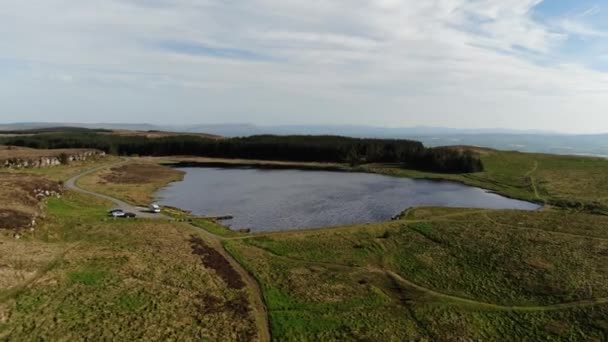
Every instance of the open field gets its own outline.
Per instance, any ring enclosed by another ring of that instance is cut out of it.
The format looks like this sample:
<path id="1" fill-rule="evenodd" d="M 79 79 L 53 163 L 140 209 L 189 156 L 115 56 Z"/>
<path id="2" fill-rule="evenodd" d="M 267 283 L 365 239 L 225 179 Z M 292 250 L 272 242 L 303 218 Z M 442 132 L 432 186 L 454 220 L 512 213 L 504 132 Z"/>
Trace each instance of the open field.
<path id="1" fill-rule="evenodd" d="M 91 197 L 70 193 L 60 199 L 51 199 L 48 203 L 48 216 L 43 225 L 20 240 L 0 236 L 0 339 L 23 340 L 93 339 L 144 340 L 190 339 L 207 340 L 255 340 L 257 335 L 251 314 L 247 294 L 239 274 L 198 235 L 196 229 L 162 220 L 108 220 L 103 216 L 108 204 Z"/>
<path id="2" fill-rule="evenodd" d="M 597 237 L 605 226 L 604 217 L 584 214 L 569 217 L 572 229 L 567 224 L 556 234 L 548 222 L 564 222 L 560 212 L 464 211 L 459 216 L 454 208 L 442 213 L 440 208 L 423 209 L 419 217 L 414 209 L 408 219 L 394 222 L 353 226 L 328 230 L 267 234 L 257 237 L 227 240 L 225 244 L 255 275 L 262 284 L 271 320 L 273 337 L 279 340 L 369 339 L 374 340 L 512 340 L 535 339 L 564 340 L 602 340 L 608 338 L 608 239 Z M 494 224 L 498 220 L 524 223 L 515 227 Z M 538 227 L 527 227 L 526 222 L 535 222 L 537 218 L 546 223 Z M 590 225 L 597 227 L 592 233 L 581 229 Z"/>
<path id="3" fill-rule="evenodd" d="M 86 189 L 115 197 L 134 204 L 146 206 L 153 201 L 155 191 L 171 182 L 182 180 L 183 172 L 169 167 L 147 162 L 144 160 L 136 160 L 133 162 L 99 171 L 81 178 L 78 182 L 78 185 Z"/>

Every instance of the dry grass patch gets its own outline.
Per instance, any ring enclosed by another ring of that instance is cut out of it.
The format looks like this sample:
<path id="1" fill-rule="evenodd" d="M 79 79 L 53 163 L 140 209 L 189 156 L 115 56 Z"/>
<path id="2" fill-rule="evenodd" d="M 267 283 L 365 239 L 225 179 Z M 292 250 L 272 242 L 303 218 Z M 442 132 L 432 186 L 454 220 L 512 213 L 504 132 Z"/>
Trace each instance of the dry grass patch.
<path id="1" fill-rule="evenodd" d="M 146 205 L 154 200 L 154 193 L 160 188 L 171 182 L 178 181 L 183 178 L 184 173 L 173 168 L 141 160 L 135 162 L 100 171 L 84 177 L 79 180 L 79 185 L 90 190 L 119 198 L 132 203 L 142 205 Z"/>
<path id="2" fill-rule="evenodd" d="M 110 169 L 111 172 L 101 175 L 102 180 L 108 183 L 121 184 L 144 184 L 156 181 L 156 180 L 172 176 L 174 173 L 172 169 L 163 166 L 152 164 L 130 164 L 117 167 Z"/>
<path id="3" fill-rule="evenodd" d="M 50 263 L 62 253 L 64 247 L 53 245 L 32 243 L 31 241 L 21 241 L 5 237 L 0 238 L 0 294 L 17 286 L 22 283 L 28 282 L 34 278 L 38 270 L 42 269 Z"/>

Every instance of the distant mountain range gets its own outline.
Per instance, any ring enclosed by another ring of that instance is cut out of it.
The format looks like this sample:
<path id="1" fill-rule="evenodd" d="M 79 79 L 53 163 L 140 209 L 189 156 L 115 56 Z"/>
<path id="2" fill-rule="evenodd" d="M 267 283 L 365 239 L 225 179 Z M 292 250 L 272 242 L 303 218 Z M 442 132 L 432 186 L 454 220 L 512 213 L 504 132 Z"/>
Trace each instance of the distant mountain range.
<path id="1" fill-rule="evenodd" d="M 15 123 L 11 124 L 0 125 L 0 130 L 9 130 L 30 129 L 61 126 L 110 129 L 149 130 L 156 130 L 180 132 L 205 133 L 231 137 L 265 134 L 287 135 L 294 134 L 317 135 L 337 135 L 357 137 L 411 139 L 420 141 L 429 146 L 462 145 L 473 145 L 505 150 L 517 150 L 525 152 L 537 152 L 563 154 L 575 154 L 608 156 L 608 134 L 576 135 L 537 130 L 485 129 L 460 129 L 424 126 L 400 128 L 388 128 L 369 126 L 345 125 L 299 125 L 263 126 L 248 124 L 206 124 L 184 125 L 158 125 L 133 123 L 129 124 L 99 123 L 93 124 L 71 123 Z"/>

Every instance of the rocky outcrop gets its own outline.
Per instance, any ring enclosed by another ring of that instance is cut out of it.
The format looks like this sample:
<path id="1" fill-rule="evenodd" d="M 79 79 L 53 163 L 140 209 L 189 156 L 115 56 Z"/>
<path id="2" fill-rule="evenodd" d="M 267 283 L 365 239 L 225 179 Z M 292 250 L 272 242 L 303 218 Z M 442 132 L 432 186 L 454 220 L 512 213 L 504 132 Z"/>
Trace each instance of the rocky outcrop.
<path id="1" fill-rule="evenodd" d="M 8 230 L 14 232 L 16 238 L 20 236 L 26 229 L 33 230 L 40 218 L 44 217 L 44 207 L 45 199 L 55 197 L 60 197 L 63 190 L 63 185 L 59 182 L 53 181 L 40 176 L 22 173 L 0 173 L 0 232 Z"/>
<path id="2" fill-rule="evenodd" d="M 7 158 L 3 160 L 0 160 L 0 166 L 6 168 L 20 169 L 23 168 L 33 168 L 50 167 L 64 164 L 68 164 L 74 161 L 84 161 L 90 159 L 97 158 L 105 156 L 105 152 L 97 150 L 80 150 L 82 151 L 70 152 L 60 152 L 55 155 L 37 156 L 23 156 Z"/>

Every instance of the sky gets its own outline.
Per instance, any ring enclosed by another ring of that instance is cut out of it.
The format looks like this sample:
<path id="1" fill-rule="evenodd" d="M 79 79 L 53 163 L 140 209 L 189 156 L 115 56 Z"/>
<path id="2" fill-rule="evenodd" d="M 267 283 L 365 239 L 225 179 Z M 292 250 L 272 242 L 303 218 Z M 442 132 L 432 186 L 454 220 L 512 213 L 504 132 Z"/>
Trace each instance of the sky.
<path id="1" fill-rule="evenodd" d="M 159 124 L 250 123 L 265 125 L 312 124 L 344 124 L 401 127 L 421 125 L 462 128 L 538 129 L 577 133 L 608 132 L 608 0 L 197 0 L 5 0 L 0 8 L 0 122 L 122 122 Z"/>

